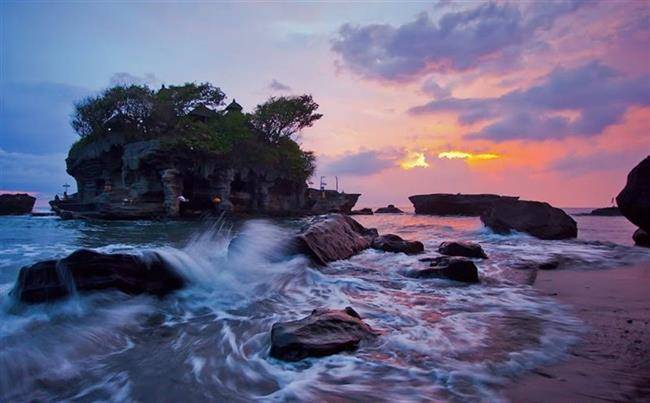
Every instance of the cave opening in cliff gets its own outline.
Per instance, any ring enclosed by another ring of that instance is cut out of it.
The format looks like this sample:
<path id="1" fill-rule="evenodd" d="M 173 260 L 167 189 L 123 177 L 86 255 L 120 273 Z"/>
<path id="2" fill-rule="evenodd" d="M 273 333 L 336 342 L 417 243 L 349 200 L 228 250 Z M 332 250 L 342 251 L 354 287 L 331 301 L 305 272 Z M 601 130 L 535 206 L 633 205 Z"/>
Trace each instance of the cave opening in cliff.
<path id="1" fill-rule="evenodd" d="M 183 177 L 183 188 L 182 195 L 188 200 L 182 207 L 183 213 L 191 211 L 202 210 L 207 210 L 211 208 L 212 204 L 210 195 L 208 182 L 205 179 L 189 174 Z"/>

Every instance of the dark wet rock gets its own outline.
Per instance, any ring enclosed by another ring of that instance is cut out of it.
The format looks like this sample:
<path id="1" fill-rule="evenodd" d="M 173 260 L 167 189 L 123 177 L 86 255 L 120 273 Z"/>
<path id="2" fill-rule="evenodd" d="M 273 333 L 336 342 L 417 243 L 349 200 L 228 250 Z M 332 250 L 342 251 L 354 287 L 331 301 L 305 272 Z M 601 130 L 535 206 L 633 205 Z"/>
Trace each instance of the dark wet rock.
<path id="1" fill-rule="evenodd" d="M 353 194 L 338 192 L 334 190 L 329 190 L 307 189 L 306 200 L 306 209 L 309 214 L 344 213 L 350 213 L 352 209 L 362 194 Z"/>
<path id="2" fill-rule="evenodd" d="M 622 215 L 618 207 L 608 207 L 604 208 L 598 208 L 591 211 L 588 215 L 597 216 L 620 216 Z"/>
<path id="3" fill-rule="evenodd" d="M 548 203 L 533 201 L 509 200 L 503 200 L 494 203 L 492 208 L 481 215 L 481 221 L 496 233 L 506 234 L 512 231 L 526 232 L 538 238 L 547 240 L 577 238 L 577 223 L 561 209 L 553 207 Z"/>
<path id="4" fill-rule="evenodd" d="M 356 210 L 352 210 L 350 213 L 350 215 L 372 215 L 374 214 L 371 208 L 363 208 L 362 209 Z"/>
<path id="5" fill-rule="evenodd" d="M 649 234 L 640 228 L 635 231 L 633 235 L 633 239 L 635 243 L 636 246 L 650 247 L 650 234 Z"/>
<path id="6" fill-rule="evenodd" d="M 444 278 L 467 283 L 479 283 L 478 269 L 475 264 L 469 259 L 462 257 L 453 257 L 443 256 L 439 257 L 426 259 L 421 259 L 421 261 L 431 262 L 430 268 L 410 271 L 405 274 L 409 277 L 418 278 Z"/>
<path id="7" fill-rule="evenodd" d="M 391 204 L 386 207 L 379 208 L 374 212 L 377 214 L 401 214 L 404 212 L 403 211 Z"/>
<path id="8" fill-rule="evenodd" d="M 393 234 L 386 234 L 375 238 L 372 242 L 371 247 L 374 249 L 397 253 L 402 252 L 408 254 L 417 254 L 425 251 L 422 242 L 405 240 L 398 236 Z"/>
<path id="9" fill-rule="evenodd" d="M 125 254 L 108 254 L 82 249 L 75 252 L 63 259 L 43 261 L 21 268 L 12 295 L 23 302 L 33 303 L 44 302 L 65 297 L 75 291 L 82 292 L 97 290 L 115 289 L 132 295 L 146 293 L 158 296 L 163 296 L 184 286 L 185 280 L 155 252 L 149 252 L 141 256 Z"/>
<path id="10" fill-rule="evenodd" d="M 20 193 L 16 194 L 0 194 L 0 215 L 18 215 L 29 214 L 32 210 L 36 200 L 36 198 L 24 193 Z"/>
<path id="11" fill-rule="evenodd" d="M 357 349 L 360 343 L 365 340 L 370 340 L 379 335 L 370 326 L 363 322 L 359 314 L 350 307 L 346 307 L 344 310 L 316 309 L 307 317 L 299 320 L 287 322 L 280 322 L 273 324 L 271 332 L 271 343 L 270 356 L 287 361 L 298 361 L 308 357 L 321 357 Z"/>
<path id="12" fill-rule="evenodd" d="M 529 266 L 521 266 L 513 268 L 504 268 L 501 272 L 501 278 L 506 281 L 512 283 L 522 285 L 533 285 L 536 280 L 538 271 L 538 267 L 534 265 Z"/>
<path id="13" fill-rule="evenodd" d="M 333 214 L 325 216 L 316 217 L 311 222 L 294 240 L 296 251 L 310 256 L 316 263 L 323 265 L 336 260 L 346 259 L 370 247 L 371 242 L 378 235 L 376 229 L 370 229 L 366 228 L 349 216 L 341 214 Z"/>
<path id="14" fill-rule="evenodd" d="M 450 194 L 441 193 L 437 194 L 415 195 L 408 197 L 415 209 L 415 214 L 448 215 L 455 215 L 478 216 L 490 208 L 494 202 L 501 200 L 517 200 L 519 197 L 503 196 L 492 194 Z"/>
<path id="15" fill-rule="evenodd" d="M 447 241 L 440 244 L 438 251 L 441 254 L 451 256 L 458 256 L 474 258 L 487 258 L 487 256 L 482 248 L 478 243 L 459 241 Z"/>
<path id="16" fill-rule="evenodd" d="M 635 167 L 630 172 L 627 177 L 627 183 L 616 199 L 619 208 L 622 214 L 630 221 L 647 233 L 650 233 L 650 156 L 648 156 Z"/>

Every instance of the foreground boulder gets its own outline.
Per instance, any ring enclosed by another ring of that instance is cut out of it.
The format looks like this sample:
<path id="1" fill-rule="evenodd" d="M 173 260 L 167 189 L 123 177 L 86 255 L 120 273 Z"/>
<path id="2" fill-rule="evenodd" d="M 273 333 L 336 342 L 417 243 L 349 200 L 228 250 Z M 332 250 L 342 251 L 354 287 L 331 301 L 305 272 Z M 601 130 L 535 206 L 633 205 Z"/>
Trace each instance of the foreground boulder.
<path id="1" fill-rule="evenodd" d="M 650 247 L 650 234 L 649 234 L 640 228 L 635 231 L 633 235 L 633 239 L 635 243 L 636 246 Z"/>
<path id="2" fill-rule="evenodd" d="M 270 355 L 281 360 L 292 361 L 298 361 L 308 357 L 321 357 L 345 351 L 355 350 L 363 340 L 369 340 L 379 335 L 371 327 L 362 321 L 358 313 L 349 306 L 342 310 L 316 309 L 307 317 L 296 321 L 275 323 L 272 327 L 271 334 L 271 344 Z"/>
<path id="3" fill-rule="evenodd" d="M 467 283 L 479 283 L 478 269 L 475 264 L 469 259 L 461 257 L 451 257 L 443 256 L 434 258 L 421 259 L 420 261 L 431 262 L 430 268 L 410 271 L 405 274 L 409 277 L 418 278 L 444 278 Z"/>
<path id="4" fill-rule="evenodd" d="M 650 233 L 650 155 L 633 168 L 627 176 L 627 183 L 616 199 L 619 208 L 622 214 L 630 221 L 647 233 Z"/>
<path id="5" fill-rule="evenodd" d="M 371 248 L 396 253 L 402 252 L 408 254 L 415 254 L 423 252 L 424 248 L 422 242 L 405 240 L 398 236 L 393 234 L 389 234 L 385 235 L 379 236 L 372 241 Z"/>
<path id="6" fill-rule="evenodd" d="M 438 251 L 441 254 L 451 256 L 458 256 L 474 258 L 481 258 L 485 259 L 487 256 L 480 245 L 476 243 L 471 242 L 455 241 L 447 241 L 440 244 Z"/>
<path id="7" fill-rule="evenodd" d="M 571 217 L 562 210 L 551 206 L 547 203 L 534 201 L 502 200 L 493 204 L 491 209 L 481 215 L 481 221 L 496 233 L 506 234 L 512 231 L 526 232 L 538 238 L 547 240 L 577 238 L 577 224 Z"/>
<path id="8" fill-rule="evenodd" d="M 0 194 L 0 215 L 22 215 L 31 213 L 36 200 L 36 198 L 27 194 L 21 193 L 23 194 Z"/>
<path id="9" fill-rule="evenodd" d="M 66 297 L 72 293 L 97 290 L 114 289 L 130 294 L 139 294 L 146 293 L 158 296 L 162 296 L 183 287 L 185 283 L 184 279 L 155 252 L 150 252 L 141 256 L 125 254 L 107 254 L 81 249 L 62 259 L 43 261 L 21 269 L 12 295 L 23 302 L 32 303 L 44 302 Z"/>
<path id="10" fill-rule="evenodd" d="M 321 265 L 325 265 L 329 262 L 348 258 L 370 247 L 371 242 L 378 235 L 376 229 L 368 229 L 347 215 L 339 214 L 332 214 L 324 217 L 316 217 L 294 240 L 296 251 L 310 256 L 315 262 Z"/>
<path id="11" fill-rule="evenodd" d="M 485 211 L 492 207 L 494 202 L 502 200 L 517 200 L 518 197 L 503 196 L 491 194 L 451 194 L 440 193 L 436 194 L 416 195 L 408 197 L 415 209 L 415 214 L 451 215 L 479 216 Z"/>
<path id="12" fill-rule="evenodd" d="M 379 208 L 374 212 L 377 214 L 401 214 L 404 212 L 403 211 L 391 204 L 386 207 Z"/>

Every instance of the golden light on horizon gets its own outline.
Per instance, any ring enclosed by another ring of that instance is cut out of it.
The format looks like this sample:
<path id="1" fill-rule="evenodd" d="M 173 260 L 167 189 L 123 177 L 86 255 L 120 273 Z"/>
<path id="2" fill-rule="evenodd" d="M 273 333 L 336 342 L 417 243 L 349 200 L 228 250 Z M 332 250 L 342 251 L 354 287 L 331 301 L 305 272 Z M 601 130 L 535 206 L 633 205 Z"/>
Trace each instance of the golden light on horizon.
<path id="1" fill-rule="evenodd" d="M 408 170 L 418 167 L 423 168 L 430 167 L 426 160 L 425 154 L 421 152 L 409 152 L 405 157 L 400 163 L 400 165 L 403 169 Z"/>
<path id="2" fill-rule="evenodd" d="M 478 160 L 488 160 L 497 159 L 501 157 L 500 155 L 492 153 L 480 153 L 476 154 L 462 151 L 452 150 L 453 151 L 441 152 L 438 154 L 438 158 L 443 159 L 443 158 L 450 159 L 455 159 Z"/>

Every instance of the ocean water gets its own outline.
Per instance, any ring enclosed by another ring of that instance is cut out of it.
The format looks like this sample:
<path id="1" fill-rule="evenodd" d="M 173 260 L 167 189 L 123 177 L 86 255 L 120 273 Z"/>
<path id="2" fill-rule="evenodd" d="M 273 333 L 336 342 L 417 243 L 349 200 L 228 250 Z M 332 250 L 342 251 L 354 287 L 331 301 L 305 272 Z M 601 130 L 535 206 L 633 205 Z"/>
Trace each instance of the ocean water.
<path id="1" fill-rule="evenodd" d="M 500 401 L 500 387 L 528 370 L 561 360 L 586 329 L 568 308 L 517 281 L 512 268 L 523 261 L 542 261 L 561 254 L 572 268 L 591 270 L 650 260 L 650 250 L 631 246 L 632 225 L 621 217 L 574 216 L 580 228 L 577 241 L 542 241 L 523 234 L 497 235 L 482 226 L 478 218 L 405 215 L 355 216 L 364 225 L 424 242 L 426 252 L 416 257 L 368 250 L 346 261 L 335 262 L 324 268 L 313 267 L 305 257 L 280 255 L 280 246 L 305 222 L 301 220 L 276 220 L 165 222 L 105 222 L 62 221 L 54 217 L 0 217 L 0 401 L 234 401 Z M 15 302 L 9 295 L 20 267 L 41 260 L 62 257 L 81 247 L 113 252 L 139 253 L 145 250 L 156 250 L 190 281 L 187 288 L 162 299 L 144 296 L 132 297 L 113 291 L 82 295 L 56 303 L 26 306 Z M 316 307 L 342 308 L 350 305 L 382 336 L 353 352 L 288 364 L 268 356 L 272 323 L 305 317 Z M 410 279 L 401 274 L 406 270 L 425 266 L 417 259 L 434 255 L 439 242 L 456 239 L 480 242 L 491 259 L 477 262 L 483 283 L 469 286 L 443 280 Z M 240 253 L 227 256 L 228 242 L 237 234 L 244 234 L 248 244 Z M 584 210 L 568 210 L 575 215 Z"/>

